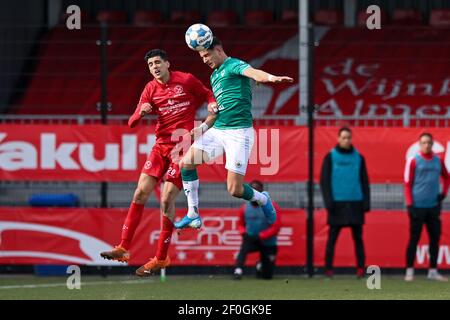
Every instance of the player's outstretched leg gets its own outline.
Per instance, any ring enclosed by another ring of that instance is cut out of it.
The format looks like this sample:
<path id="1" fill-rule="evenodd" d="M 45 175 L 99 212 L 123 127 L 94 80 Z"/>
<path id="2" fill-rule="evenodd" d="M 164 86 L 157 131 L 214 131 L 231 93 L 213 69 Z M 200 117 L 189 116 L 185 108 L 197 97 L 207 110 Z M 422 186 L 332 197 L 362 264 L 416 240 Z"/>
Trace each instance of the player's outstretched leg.
<path id="1" fill-rule="evenodd" d="M 170 182 L 165 182 L 164 188 L 161 200 L 161 206 L 162 220 L 161 229 L 158 241 L 156 255 L 145 264 L 136 270 L 136 275 L 142 277 L 149 276 L 170 265 L 170 258 L 168 255 L 168 250 L 170 246 L 171 238 L 174 227 L 173 221 L 175 214 L 175 199 L 180 191 L 181 183 L 178 186 Z"/>
<path id="2" fill-rule="evenodd" d="M 243 183 L 244 177 L 243 175 L 229 171 L 228 173 L 227 184 L 228 190 L 231 195 L 235 197 L 242 198 L 245 200 L 258 203 L 261 207 L 266 218 L 269 223 L 275 222 L 276 218 L 276 211 L 271 200 L 269 193 L 266 191 L 259 192 L 253 188 L 248 184 Z"/>
<path id="3" fill-rule="evenodd" d="M 188 211 L 186 215 L 179 221 L 175 224 L 175 228 L 180 229 L 188 227 L 195 228 L 200 228 L 202 225 L 202 221 L 198 209 L 198 195 L 199 181 L 197 172 L 196 168 L 192 169 L 181 168 L 181 174 L 183 182 L 183 187 L 185 194 L 187 198 L 188 206 Z"/>
<path id="4" fill-rule="evenodd" d="M 173 223 L 171 219 L 164 215 L 163 218 L 162 229 L 160 235 L 159 235 L 157 251 L 156 255 L 145 264 L 136 270 L 136 275 L 142 277 L 146 277 L 154 274 L 160 270 L 169 266 L 171 262 L 170 258 L 167 254 L 171 239 L 173 228 Z"/>
<path id="5" fill-rule="evenodd" d="M 142 277 L 146 277 L 154 274 L 160 270 L 169 266 L 171 262 L 170 258 L 167 254 L 171 239 L 173 228 L 173 221 L 163 214 L 163 218 L 162 228 L 159 236 L 156 255 L 145 264 L 136 270 L 136 275 Z"/>
<path id="6" fill-rule="evenodd" d="M 129 249 L 136 230 L 141 219 L 144 208 L 144 205 L 157 182 L 156 178 L 143 174 L 141 174 L 138 184 L 134 194 L 133 200 L 130 206 L 124 223 L 122 229 L 121 240 L 120 244 L 116 246 L 110 251 L 101 252 L 100 256 L 105 259 L 118 261 L 121 262 L 128 262 L 130 258 L 130 254 Z"/>
<path id="7" fill-rule="evenodd" d="M 188 206 L 188 212 L 182 219 L 174 224 L 175 228 L 179 229 L 188 228 L 192 228 L 199 229 L 202 225 L 202 220 L 199 214 L 198 206 L 199 202 L 198 194 L 199 184 L 199 180 L 196 167 L 204 161 L 207 157 L 202 150 L 191 147 L 186 155 L 180 163 L 182 180 L 184 192 L 187 198 Z"/>
<path id="8" fill-rule="evenodd" d="M 265 216 L 269 223 L 271 223 L 275 222 L 276 218 L 276 211 L 274 207 L 270 196 L 268 192 L 267 191 L 263 191 L 262 194 L 264 194 L 267 198 L 267 199 L 266 203 L 261 206 Z"/>

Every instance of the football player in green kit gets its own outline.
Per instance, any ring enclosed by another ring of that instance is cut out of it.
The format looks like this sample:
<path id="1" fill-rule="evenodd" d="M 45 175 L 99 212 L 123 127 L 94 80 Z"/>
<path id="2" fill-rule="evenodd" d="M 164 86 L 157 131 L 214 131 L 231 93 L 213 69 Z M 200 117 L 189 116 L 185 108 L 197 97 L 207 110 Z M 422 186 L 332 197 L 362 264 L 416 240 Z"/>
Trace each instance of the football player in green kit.
<path id="1" fill-rule="evenodd" d="M 190 148 L 180 163 L 184 191 L 187 197 L 188 207 L 188 212 L 183 219 L 173 225 L 179 229 L 188 227 L 195 228 L 200 228 L 202 224 L 198 209 L 198 193 L 199 181 L 196 166 L 226 153 L 227 185 L 228 192 L 235 197 L 258 203 L 262 208 L 267 219 L 271 224 L 276 218 L 276 212 L 269 195 L 266 191 L 262 192 L 255 190 L 243 182 L 254 139 L 254 134 L 251 107 L 252 96 L 250 79 L 252 79 L 258 83 L 272 83 L 293 82 L 292 78 L 284 76 L 275 76 L 261 70 L 252 68 L 249 64 L 241 60 L 227 56 L 220 41 L 215 36 L 212 43 L 206 50 L 198 51 L 204 63 L 214 70 L 210 78 L 212 89 L 218 105 L 216 120 L 211 129 L 204 123 L 194 129 L 196 136 L 200 135 Z"/>

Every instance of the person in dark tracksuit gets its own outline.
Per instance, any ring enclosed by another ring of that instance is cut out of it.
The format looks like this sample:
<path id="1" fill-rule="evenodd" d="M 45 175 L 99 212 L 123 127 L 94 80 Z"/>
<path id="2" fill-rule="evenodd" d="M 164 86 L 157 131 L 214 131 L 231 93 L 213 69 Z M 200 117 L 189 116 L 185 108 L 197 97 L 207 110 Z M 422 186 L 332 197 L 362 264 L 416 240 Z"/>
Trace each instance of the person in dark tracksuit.
<path id="1" fill-rule="evenodd" d="M 414 262 L 418 243 L 420 238 L 423 225 L 425 224 L 428 232 L 429 240 L 429 244 L 430 264 L 427 278 L 431 280 L 444 281 L 448 281 L 448 278 L 441 275 L 437 270 L 437 263 L 439 248 L 439 243 L 441 232 L 441 224 L 440 215 L 442 202 L 445 198 L 449 187 L 449 175 L 445 165 L 444 161 L 432 152 L 433 138 L 430 133 L 422 133 L 419 138 L 419 142 L 420 152 L 407 160 L 404 173 L 405 187 L 405 197 L 410 224 L 409 229 L 410 237 L 406 254 L 406 262 L 407 266 L 405 280 L 410 281 L 414 280 Z M 440 178 L 443 178 L 442 191 L 440 191 Z"/>
<path id="2" fill-rule="evenodd" d="M 338 133 L 338 144 L 325 157 L 323 162 L 321 171 L 320 184 L 324 202 L 328 215 L 329 234 L 326 246 L 325 261 L 325 275 L 329 277 L 333 276 L 333 262 L 335 246 L 337 240 L 340 232 L 343 227 L 351 227 L 357 259 L 357 277 L 360 278 L 364 276 L 365 261 L 365 253 L 363 241 L 363 226 L 365 213 L 370 210 L 370 185 L 364 157 L 352 146 L 352 131 L 346 127 L 342 127 Z"/>
<path id="3" fill-rule="evenodd" d="M 260 252 L 260 261 L 256 267 L 256 276 L 265 279 L 271 279 L 273 276 L 277 251 L 277 235 L 281 226 L 281 215 L 278 204 L 272 200 L 277 213 L 276 220 L 272 223 L 268 222 L 261 207 L 256 203 L 247 202 L 240 210 L 238 224 L 238 229 L 243 238 L 242 244 L 236 260 L 236 267 L 234 271 L 234 278 L 238 280 L 242 278 L 243 269 L 247 255 L 251 252 Z M 251 187 L 260 192 L 264 191 L 262 182 L 255 180 L 250 183 Z"/>

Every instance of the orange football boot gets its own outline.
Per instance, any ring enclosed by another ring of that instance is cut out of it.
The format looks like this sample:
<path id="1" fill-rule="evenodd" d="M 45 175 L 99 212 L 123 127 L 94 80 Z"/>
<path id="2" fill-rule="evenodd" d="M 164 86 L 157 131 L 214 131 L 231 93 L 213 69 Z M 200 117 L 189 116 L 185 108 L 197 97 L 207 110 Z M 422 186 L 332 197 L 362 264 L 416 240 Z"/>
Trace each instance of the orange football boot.
<path id="1" fill-rule="evenodd" d="M 130 255 L 129 251 L 120 246 L 115 246 L 111 251 L 107 251 L 100 253 L 100 256 L 105 259 L 118 261 L 121 262 L 127 263 L 130 259 Z"/>
<path id="2" fill-rule="evenodd" d="M 169 266 L 171 262 L 169 256 L 167 256 L 165 260 L 159 260 L 155 257 L 153 258 L 148 262 L 136 270 L 136 275 L 142 277 L 146 277 L 152 275 L 161 269 L 165 268 Z"/>

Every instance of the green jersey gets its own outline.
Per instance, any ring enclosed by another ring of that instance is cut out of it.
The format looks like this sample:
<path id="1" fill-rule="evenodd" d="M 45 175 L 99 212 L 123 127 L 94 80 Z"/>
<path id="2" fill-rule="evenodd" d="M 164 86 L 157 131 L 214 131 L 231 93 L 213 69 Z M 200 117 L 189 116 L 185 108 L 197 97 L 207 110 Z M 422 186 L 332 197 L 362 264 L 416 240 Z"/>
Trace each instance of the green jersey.
<path id="1" fill-rule="evenodd" d="M 252 121 L 251 106 L 252 96 L 250 78 L 243 76 L 243 72 L 251 65 L 243 61 L 232 57 L 228 57 L 219 68 L 214 70 L 210 78 L 212 89 L 217 102 L 219 111 L 215 122 L 214 127 L 218 129 L 235 129 L 252 127 Z"/>

